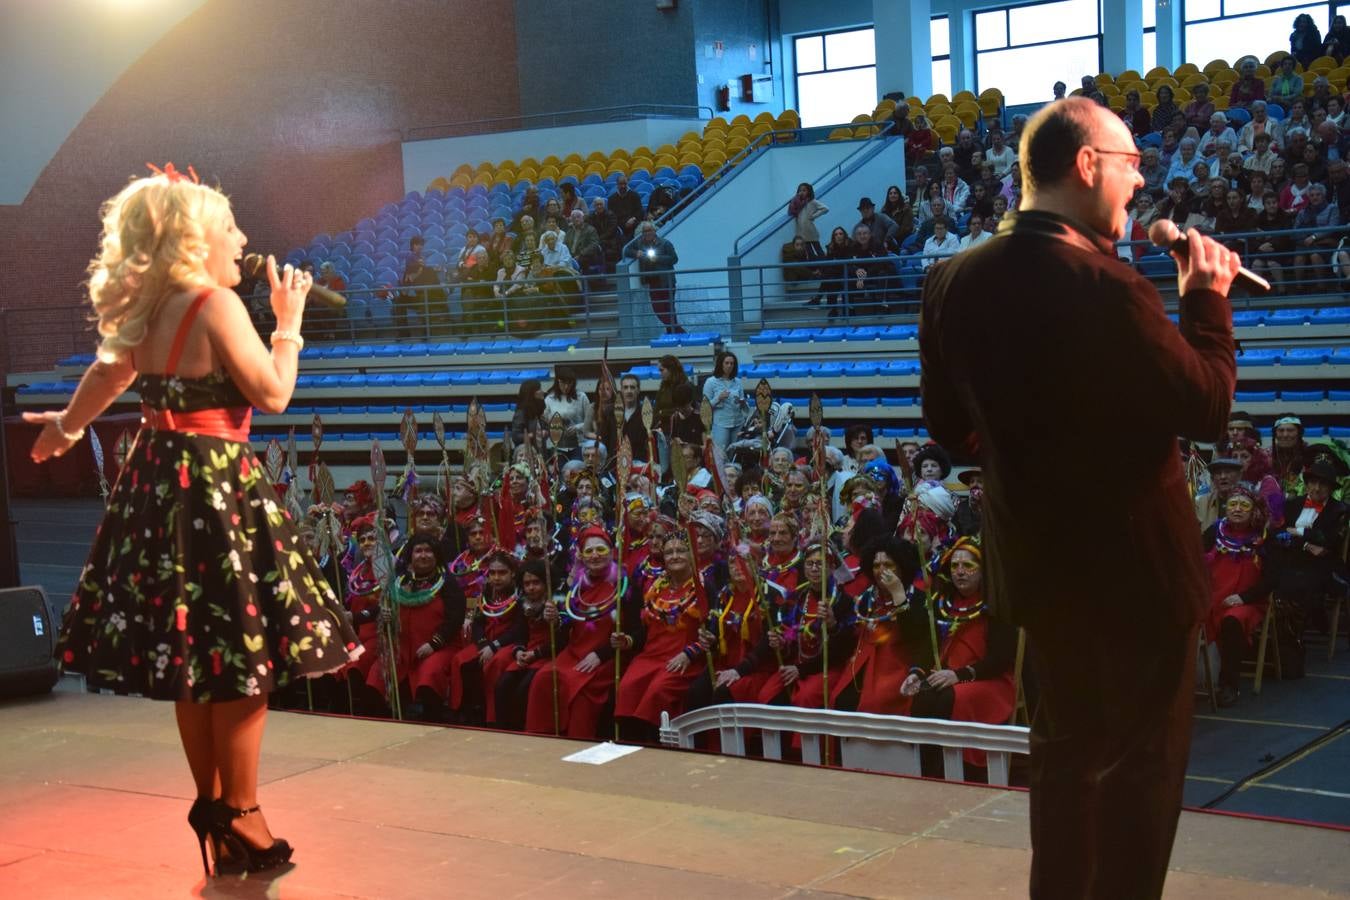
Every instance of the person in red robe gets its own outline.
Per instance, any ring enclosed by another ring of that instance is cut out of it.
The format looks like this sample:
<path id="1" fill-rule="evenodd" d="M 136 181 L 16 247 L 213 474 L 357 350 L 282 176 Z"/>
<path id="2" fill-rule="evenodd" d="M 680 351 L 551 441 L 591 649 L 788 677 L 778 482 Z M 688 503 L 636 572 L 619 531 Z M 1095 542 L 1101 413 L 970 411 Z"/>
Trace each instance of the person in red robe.
<path id="1" fill-rule="evenodd" d="M 856 611 L 858 624 L 856 648 L 837 685 L 832 684 L 832 707 L 879 714 L 908 715 L 911 699 L 900 691 L 916 656 L 916 646 L 926 639 L 925 596 L 914 588 L 914 581 L 919 568 L 918 549 L 912 544 L 893 536 L 886 536 L 866 546 L 862 556 L 861 569 L 869 575 L 871 584 L 856 601 Z"/>
<path id="2" fill-rule="evenodd" d="M 799 661 L 795 668 L 796 672 L 791 682 L 782 669 L 784 684 L 796 683 L 791 705 L 809 708 L 828 707 L 826 691 L 832 699 L 836 687 L 847 682 L 844 670 L 854 654 L 857 637 L 855 601 L 834 581 L 833 573 L 841 568 L 842 558 L 832 545 L 815 541 L 803 549 L 800 579 L 792 601 L 800 616 L 795 632 Z"/>
<path id="3" fill-rule="evenodd" d="M 560 732 L 570 737 L 597 738 L 600 715 L 613 691 L 615 646 L 622 647 L 627 658 L 629 641 L 615 627 L 640 627 L 637 621 L 640 610 L 634 598 L 627 595 L 627 579 L 622 577 L 615 556 L 615 547 L 611 536 L 600 526 L 589 526 L 578 535 L 578 564 L 574 570 L 566 596 L 559 602 L 550 597 L 544 609 L 545 621 L 557 623 L 566 620 L 567 643 L 555 660 L 540 669 L 531 683 L 526 713 L 526 731 L 542 734 L 554 733 L 554 678 L 556 673 L 557 720 Z"/>
<path id="4" fill-rule="evenodd" d="M 744 543 L 732 549 L 729 565 L 729 581 L 712 604 L 708 618 L 699 635 L 700 645 L 712 653 L 715 677 L 710 680 L 706 671 L 695 681 L 686 699 L 686 709 L 694 709 L 716 703 L 739 702 L 756 702 L 765 683 L 778 672 L 772 655 L 758 656 L 755 651 L 765 637 L 765 625 L 770 610 L 784 601 L 781 591 L 767 582 L 758 572 L 752 547 Z"/>
<path id="5" fill-rule="evenodd" d="M 690 686 L 708 664 L 708 659 L 698 641 L 700 626 L 709 613 L 706 592 L 694 563 L 688 535 L 678 532 L 667 536 L 663 545 L 665 571 L 645 590 L 639 628 L 629 632 L 633 639 L 631 650 L 623 669 L 614 714 L 631 739 L 655 742 L 662 711 L 677 715 L 683 712 L 684 700 Z"/>
<path id="6" fill-rule="evenodd" d="M 666 536 L 679 530 L 678 524 L 668 516 L 658 515 L 653 518 L 646 546 L 647 552 L 644 559 L 634 570 L 631 588 L 638 597 L 644 595 L 646 588 L 664 572 L 663 546 Z"/>
<path id="7" fill-rule="evenodd" d="M 900 687 L 902 695 L 911 699 L 911 715 L 917 718 L 939 718 L 993 724 L 1007 724 L 1012 715 L 1015 698 L 1013 667 L 1016 647 L 1016 631 L 991 615 L 983 599 L 982 549 L 977 537 L 961 537 L 940 555 L 933 579 L 933 601 L 929 608 L 936 613 L 933 623 L 925 616 L 924 628 L 931 627 L 927 653 L 918 661 Z M 984 766 L 986 761 L 983 751 L 967 750 L 964 755 L 969 765 Z M 929 767 L 941 764 L 939 760 L 925 760 L 925 774 L 942 775 Z M 937 641 L 937 659 L 933 654 L 933 638 Z"/>
<path id="8" fill-rule="evenodd" d="M 625 507 L 624 567 L 631 580 L 651 553 L 651 544 L 653 517 L 653 503 L 647 495 L 639 492 L 629 492 L 624 499 Z"/>
<path id="9" fill-rule="evenodd" d="M 1220 664 L 1218 703 L 1226 708 L 1239 700 L 1239 679 L 1242 660 L 1252 646 L 1254 636 L 1264 619 L 1275 580 L 1266 563 L 1266 528 L 1269 516 L 1265 500 L 1247 485 L 1239 484 L 1233 488 L 1225 503 L 1223 517 L 1206 529 L 1203 536 L 1206 564 L 1210 574 L 1211 602 L 1205 624 L 1206 640 L 1218 644 Z"/>
<path id="10" fill-rule="evenodd" d="M 486 519 L 478 514 L 469 519 L 466 528 L 467 545 L 465 550 L 450 563 L 449 570 L 451 574 L 458 582 L 470 610 L 474 609 L 482 597 L 486 577 L 487 561 L 494 548 L 492 537 Z"/>
<path id="11" fill-rule="evenodd" d="M 531 683 L 541 669 L 551 661 L 557 649 L 567 645 L 567 620 L 549 622 L 543 614 L 549 598 L 549 576 L 543 559 L 531 558 L 521 562 L 519 578 L 519 597 L 526 628 L 525 637 L 512 646 L 503 647 L 493 659 L 494 668 L 504 656 L 506 660 L 496 681 L 493 709 L 496 718 L 489 718 L 500 728 L 517 731 L 523 730 Z"/>
<path id="12" fill-rule="evenodd" d="M 495 684 L 503 669 L 510 661 L 510 654 L 504 655 L 499 665 L 494 665 L 497 656 L 524 638 L 527 628 L 516 585 L 518 562 L 513 554 L 499 548 L 489 551 L 486 559 L 483 595 L 471 614 L 469 641 L 453 658 L 447 701 L 453 721 L 477 725 L 495 720 Z"/>
<path id="13" fill-rule="evenodd" d="M 371 513 L 353 520 L 350 529 L 358 548 L 359 560 L 348 575 L 344 601 L 364 651 L 357 659 L 349 663 L 340 671 L 339 676 L 347 680 L 354 696 L 360 693 L 377 658 L 377 623 L 385 582 L 375 570 L 374 563 L 380 539 L 376 524 L 376 513 Z"/>
<path id="14" fill-rule="evenodd" d="M 366 680 L 366 687 L 379 694 L 386 703 L 390 700 L 388 686 L 396 680 L 400 694 L 408 696 L 415 705 L 410 711 L 418 718 L 428 721 L 441 721 L 444 717 L 444 699 L 448 692 L 451 664 L 462 643 L 461 629 L 465 613 L 465 600 L 457 582 L 445 573 L 438 542 L 431 535 L 415 535 L 409 542 L 410 571 L 397 577 L 391 587 L 391 600 L 397 616 L 397 643 L 390 647 L 382 640 L 378 642 L 381 651 Z M 385 672 L 392 662 L 393 670 Z"/>
<path id="15" fill-rule="evenodd" d="M 789 596 L 796 590 L 800 573 L 801 556 L 797 539 L 798 530 L 795 516 L 780 514 L 774 516 L 768 523 L 767 552 L 759 570 L 766 580 L 777 585 Z"/>

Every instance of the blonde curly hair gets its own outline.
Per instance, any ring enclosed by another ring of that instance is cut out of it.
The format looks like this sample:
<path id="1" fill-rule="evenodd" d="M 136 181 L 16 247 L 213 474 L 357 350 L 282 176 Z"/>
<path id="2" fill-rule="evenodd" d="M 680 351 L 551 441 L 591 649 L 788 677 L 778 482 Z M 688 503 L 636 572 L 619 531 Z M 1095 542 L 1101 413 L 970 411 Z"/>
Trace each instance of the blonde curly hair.
<path id="1" fill-rule="evenodd" d="M 211 284 L 204 265 L 208 254 L 207 230 L 230 216 L 230 201 L 218 190 L 184 179 L 158 174 L 136 179 L 104 204 L 101 211 L 103 227 L 99 254 L 89 263 L 89 292 L 100 337 L 99 360 L 113 362 L 143 341 L 162 301 L 174 291 Z"/>

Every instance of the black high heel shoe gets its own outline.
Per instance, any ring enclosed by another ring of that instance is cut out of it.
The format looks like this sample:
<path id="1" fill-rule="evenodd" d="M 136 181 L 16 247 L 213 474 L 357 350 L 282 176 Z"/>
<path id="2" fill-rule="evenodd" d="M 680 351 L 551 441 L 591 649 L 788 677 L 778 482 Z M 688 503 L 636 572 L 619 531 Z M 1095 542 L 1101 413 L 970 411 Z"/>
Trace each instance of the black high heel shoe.
<path id="1" fill-rule="evenodd" d="M 210 826 L 211 835 L 224 854 L 224 859 L 218 853 L 216 863 L 216 874 L 236 874 L 243 872 L 256 873 L 282 865 L 289 862 L 294 849 L 283 839 L 275 839 L 269 847 L 261 848 L 255 846 L 232 828 L 232 820 L 261 811 L 259 806 L 241 810 L 229 806 L 222 801 L 212 801 L 209 806 Z"/>
<path id="2" fill-rule="evenodd" d="M 198 840 L 204 869 L 204 873 L 208 878 L 211 874 L 211 868 L 207 850 L 208 841 L 211 837 L 211 825 L 212 821 L 210 809 L 213 801 L 208 799 L 199 797 L 194 802 L 188 813 L 187 819 Z M 213 841 L 212 846 L 212 853 L 216 853 L 216 847 Z"/>

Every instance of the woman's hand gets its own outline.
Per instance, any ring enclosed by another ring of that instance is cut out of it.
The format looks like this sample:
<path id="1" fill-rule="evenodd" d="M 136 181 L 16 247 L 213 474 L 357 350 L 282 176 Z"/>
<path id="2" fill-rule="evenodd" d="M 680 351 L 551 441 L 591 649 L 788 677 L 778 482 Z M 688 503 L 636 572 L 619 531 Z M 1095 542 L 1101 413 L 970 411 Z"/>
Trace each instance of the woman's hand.
<path id="1" fill-rule="evenodd" d="M 420 660 L 425 659 L 431 655 L 434 651 L 434 649 L 430 643 L 425 643 L 419 646 L 415 652 L 416 657 Z"/>
<path id="2" fill-rule="evenodd" d="M 559 619 L 557 600 L 551 597 L 545 601 L 542 614 L 545 621 L 552 625 L 557 623 Z"/>
<path id="3" fill-rule="evenodd" d="M 910 673 L 900 687 L 901 696 L 912 697 L 918 694 L 921 688 L 922 680 L 921 676 L 917 673 Z"/>
<path id="4" fill-rule="evenodd" d="M 729 669 L 717 673 L 716 680 L 714 686 L 715 688 L 728 687 L 733 684 L 741 678 L 741 674 L 734 669 Z"/>
<path id="5" fill-rule="evenodd" d="M 267 271 L 271 292 L 271 306 L 279 330 L 299 330 L 307 294 L 313 283 L 312 275 L 287 263 L 279 273 L 274 255 L 269 254 L 267 258 Z"/>
<path id="6" fill-rule="evenodd" d="M 624 633 L 615 631 L 610 637 L 610 646 L 617 650 L 630 649 L 633 645 L 633 638 Z"/>
<path id="7" fill-rule="evenodd" d="M 593 650 L 574 666 L 574 670 L 578 672 L 584 674 L 592 672 L 599 666 L 600 661 L 598 656 Z"/>
<path id="8" fill-rule="evenodd" d="M 935 689 L 939 689 L 953 686 L 958 683 L 959 679 L 954 671 L 946 669 L 941 669 L 931 674 L 927 680 L 928 684 Z"/>
<path id="9" fill-rule="evenodd" d="M 1224 607 L 1234 607 L 1244 605 L 1243 599 L 1237 594 L 1231 594 L 1222 600 Z"/>
<path id="10" fill-rule="evenodd" d="M 681 652 L 673 656 L 666 664 L 666 671 L 673 674 L 682 674 L 686 671 L 690 664 L 688 656 Z"/>
<path id="11" fill-rule="evenodd" d="M 491 660 L 494 654 L 494 652 L 490 645 L 480 649 L 479 654 L 480 666 L 486 666 Z"/>
<path id="12" fill-rule="evenodd" d="M 715 642 L 715 636 L 703 626 L 698 629 L 698 636 L 697 641 L 700 647 L 705 651 L 711 649 Z"/>
<path id="13" fill-rule="evenodd" d="M 783 640 L 780 632 L 773 630 L 768 636 L 768 642 L 770 647 L 774 649 L 780 649 L 783 645 Z"/>
<path id="14" fill-rule="evenodd" d="M 779 668 L 780 679 L 785 687 L 789 687 L 798 681 L 799 677 L 799 670 L 797 666 L 793 665 L 784 665 Z"/>
<path id="15" fill-rule="evenodd" d="M 61 411 L 47 411 L 42 413 L 27 412 L 23 413 L 23 421 L 32 424 L 42 424 L 43 428 L 36 439 L 30 452 L 30 457 L 34 463 L 42 463 L 52 457 L 60 457 L 72 447 L 75 442 L 67 439 L 62 432 L 60 421 L 63 414 Z"/>
<path id="16" fill-rule="evenodd" d="M 534 661 L 535 657 L 534 651 L 524 650 L 516 650 L 515 657 L 515 661 L 517 665 L 523 667 L 529 665 Z"/>

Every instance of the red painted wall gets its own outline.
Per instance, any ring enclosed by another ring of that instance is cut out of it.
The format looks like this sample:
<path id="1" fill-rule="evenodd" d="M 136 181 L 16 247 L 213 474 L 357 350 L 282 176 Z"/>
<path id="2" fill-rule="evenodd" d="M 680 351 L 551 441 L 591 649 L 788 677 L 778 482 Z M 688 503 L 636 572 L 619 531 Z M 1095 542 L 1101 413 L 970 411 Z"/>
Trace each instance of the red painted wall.
<path id="1" fill-rule="evenodd" d="M 152 162 L 194 166 L 200 175 L 232 196 L 236 217 L 254 249 L 282 254 L 319 233 L 343 230 L 403 194 L 400 130 L 418 125 L 519 114 L 513 1 L 505 0 L 209 0 L 122 74 L 67 138 L 20 207 L 0 207 L 0 305 L 10 310 L 5 337 L 13 370 L 41 369 L 67 353 L 93 351 L 93 335 L 78 336 L 69 307 L 82 301 L 84 269 L 97 246 L 99 204 Z"/>

